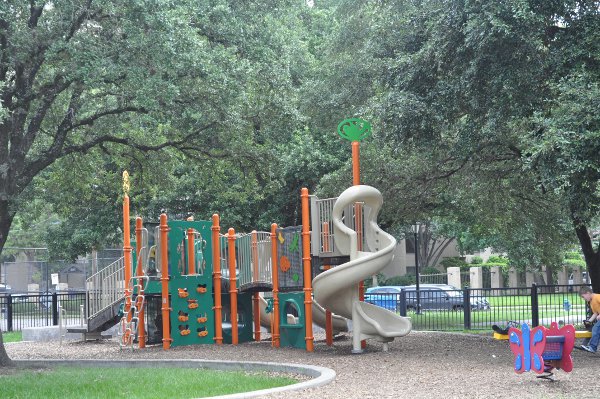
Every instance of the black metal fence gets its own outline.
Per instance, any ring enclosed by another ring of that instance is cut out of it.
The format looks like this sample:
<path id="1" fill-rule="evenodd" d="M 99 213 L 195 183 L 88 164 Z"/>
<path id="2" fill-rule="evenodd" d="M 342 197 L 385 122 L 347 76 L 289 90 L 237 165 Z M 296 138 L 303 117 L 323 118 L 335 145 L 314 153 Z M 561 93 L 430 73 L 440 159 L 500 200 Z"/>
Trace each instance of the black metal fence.
<path id="1" fill-rule="evenodd" d="M 491 330 L 492 325 L 504 326 L 510 321 L 521 323 L 526 322 L 533 326 L 543 325 L 548 326 L 554 321 L 560 324 L 572 324 L 583 330 L 582 322 L 588 317 L 589 309 L 584 300 L 580 298 L 578 292 L 581 285 L 558 286 L 533 285 L 527 288 L 498 288 L 470 289 L 441 291 L 421 290 L 418 303 L 416 293 L 406 289 L 398 293 L 368 293 L 364 296 L 366 301 L 411 318 L 413 329 L 435 331 Z"/>
<path id="2" fill-rule="evenodd" d="M 418 309 L 415 292 L 387 293 L 367 293 L 364 300 L 411 318 L 413 329 L 435 331 L 490 330 L 492 325 L 505 326 L 509 321 L 526 322 L 533 326 L 542 325 L 548 326 L 554 321 L 560 324 L 572 324 L 579 328 L 583 328 L 582 323 L 588 316 L 589 309 L 584 300 L 579 297 L 578 292 L 581 285 L 538 285 L 526 288 L 495 288 L 452 290 L 441 293 L 435 293 L 430 290 L 421 291 L 419 297 L 420 312 Z M 81 315 L 81 306 L 86 304 L 86 292 L 71 292 L 67 293 L 39 293 L 0 295 L 0 330 L 5 331 L 19 331 L 27 327 L 58 325 L 58 309 L 59 303 L 65 311 L 64 317 L 67 325 L 80 325 Z"/>
<path id="3" fill-rule="evenodd" d="M 64 310 L 63 317 L 66 325 L 73 325 L 80 324 L 82 307 L 86 304 L 86 292 L 69 292 L 67 293 L 36 293 L 0 295 L 0 330 L 5 331 L 20 331 L 24 328 L 31 327 L 41 327 L 45 326 L 58 325 L 59 321 L 59 305 Z"/>

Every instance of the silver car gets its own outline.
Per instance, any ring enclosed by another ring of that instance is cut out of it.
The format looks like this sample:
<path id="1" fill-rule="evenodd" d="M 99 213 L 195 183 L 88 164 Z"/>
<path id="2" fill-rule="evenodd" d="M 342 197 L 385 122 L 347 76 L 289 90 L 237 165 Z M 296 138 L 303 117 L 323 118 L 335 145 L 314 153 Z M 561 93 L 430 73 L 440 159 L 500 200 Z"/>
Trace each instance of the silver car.
<path id="1" fill-rule="evenodd" d="M 452 286 L 444 284 L 420 284 L 419 291 L 420 293 L 419 297 L 421 310 L 447 310 L 460 311 L 464 310 L 464 298 L 463 291 Z M 417 296 L 416 285 L 404 287 L 406 298 L 406 307 L 408 311 L 414 311 L 417 307 Z M 471 310 L 490 310 L 490 305 L 486 298 L 481 296 L 470 297 L 470 304 Z"/>

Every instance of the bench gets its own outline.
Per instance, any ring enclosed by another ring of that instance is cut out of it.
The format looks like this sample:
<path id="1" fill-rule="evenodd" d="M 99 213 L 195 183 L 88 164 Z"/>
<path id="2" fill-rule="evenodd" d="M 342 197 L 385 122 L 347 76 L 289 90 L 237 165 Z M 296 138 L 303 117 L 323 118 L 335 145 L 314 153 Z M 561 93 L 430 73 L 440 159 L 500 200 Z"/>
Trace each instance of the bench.
<path id="1" fill-rule="evenodd" d="M 592 332 L 587 330 L 577 330 L 579 331 L 575 331 L 575 338 L 578 339 L 587 339 L 591 338 L 592 334 Z M 508 340 L 510 335 L 506 334 L 501 334 L 494 332 L 493 334 L 493 338 L 497 340 Z"/>

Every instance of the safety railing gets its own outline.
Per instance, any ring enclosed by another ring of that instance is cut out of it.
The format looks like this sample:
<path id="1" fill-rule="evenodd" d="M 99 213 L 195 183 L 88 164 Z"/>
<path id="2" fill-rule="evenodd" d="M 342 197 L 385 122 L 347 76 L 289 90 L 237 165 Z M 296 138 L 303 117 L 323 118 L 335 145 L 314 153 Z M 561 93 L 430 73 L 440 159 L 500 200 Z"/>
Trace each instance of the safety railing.
<path id="1" fill-rule="evenodd" d="M 337 198 L 320 199 L 315 196 L 311 196 L 310 212 L 311 216 L 311 253 L 313 256 L 326 257 L 337 257 L 345 255 L 338 250 L 335 244 L 332 215 L 335 202 Z M 369 211 L 361 202 L 356 204 L 347 206 L 343 213 L 343 223 L 347 226 L 356 231 L 361 231 L 363 228 L 356 230 L 356 216 L 358 213 L 358 225 L 361 226 L 364 219 L 364 213 Z M 363 248 L 365 244 L 363 239 Z"/>
<path id="2" fill-rule="evenodd" d="M 272 284 L 271 237 L 269 232 L 254 232 L 244 234 L 235 234 L 235 265 L 237 284 L 240 290 L 248 289 L 254 287 L 264 287 Z M 228 235 L 224 235 L 220 237 L 220 244 L 221 252 L 220 257 L 221 263 L 221 273 L 223 278 L 229 279 L 229 262 Z"/>
<path id="3" fill-rule="evenodd" d="M 87 315 L 90 320 L 99 314 L 105 309 L 124 299 L 124 258 L 121 258 L 97 273 L 89 277 L 86 281 L 88 310 Z"/>

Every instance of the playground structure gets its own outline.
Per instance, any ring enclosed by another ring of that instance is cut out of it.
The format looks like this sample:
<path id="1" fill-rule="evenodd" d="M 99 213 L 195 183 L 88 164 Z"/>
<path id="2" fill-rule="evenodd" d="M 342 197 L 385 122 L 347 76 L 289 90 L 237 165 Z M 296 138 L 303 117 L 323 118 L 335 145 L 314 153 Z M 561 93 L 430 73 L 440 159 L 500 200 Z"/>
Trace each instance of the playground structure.
<path id="1" fill-rule="evenodd" d="M 511 326 L 508 332 L 510 347 L 515 356 L 514 368 L 516 373 L 521 373 L 532 370 L 539 374 L 538 378 L 551 379 L 554 369 L 561 369 L 566 372 L 571 372 L 573 368 L 573 363 L 571 355 L 574 346 L 575 338 L 575 329 L 573 325 L 565 325 L 559 329 L 556 322 L 552 322 L 549 329 L 543 326 L 539 326 L 531 329 L 527 323 L 523 323 L 521 330 Z"/>
<path id="2" fill-rule="evenodd" d="M 272 346 L 288 346 L 314 351 L 313 322 L 325 328 L 328 345 L 332 344 L 334 334 L 348 330 L 346 318 L 353 321 L 353 353 L 360 353 L 364 347 L 364 340 L 372 338 L 382 342 L 387 351 L 387 343 L 410 332 L 411 324 L 409 319 L 362 301 L 362 281 L 376 273 L 392 261 L 396 240 L 377 226 L 376 219 L 383 202 L 381 193 L 373 187 L 360 185 L 358 139 L 366 137 L 362 134 L 341 137 L 352 139 L 353 165 L 353 185 L 337 198 L 320 200 L 301 189 L 302 225 L 282 228 L 273 223 L 269 232 L 236 233 L 231 227 L 226 234 L 221 234 L 219 216 L 214 214 L 211 221 L 169 221 L 166 214 L 160 215 L 160 224 L 149 232 L 143 225 L 141 217 L 136 219 L 135 253 L 131 244 L 129 211 L 128 180 L 124 173 L 123 231 L 124 258 L 88 279 L 88 332 L 100 330 L 119 322 L 121 347 L 162 343 L 164 349 L 179 345 L 238 343 L 261 339 L 261 325 L 270 329 Z M 348 120 L 339 125 L 340 132 L 363 132 L 369 125 L 360 120 Z"/>

